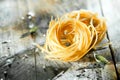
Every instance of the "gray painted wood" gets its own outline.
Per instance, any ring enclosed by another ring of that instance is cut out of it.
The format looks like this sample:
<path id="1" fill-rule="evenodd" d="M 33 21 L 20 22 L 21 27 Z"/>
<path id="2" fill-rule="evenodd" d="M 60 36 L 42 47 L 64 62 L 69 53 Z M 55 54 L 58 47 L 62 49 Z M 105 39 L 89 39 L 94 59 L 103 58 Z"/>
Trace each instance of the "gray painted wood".
<path id="1" fill-rule="evenodd" d="M 21 51 L 26 50 L 26 49 L 31 47 L 32 44 L 31 43 L 30 37 L 27 37 L 23 39 L 20 39 L 20 37 L 23 33 L 29 31 L 25 29 L 23 31 L 22 27 L 23 25 L 26 26 L 22 21 L 21 18 L 22 16 L 23 15 L 18 12 L 19 8 L 19 4 L 18 6 L 19 3 L 17 1 L 11 0 L 11 2 L 7 1 L 9 0 L 4 0 L 6 1 L 3 1 L 4 3 L 4 5 L 1 7 L 5 8 L 10 7 L 8 9 L 10 8 L 10 12 L 9 10 L 6 10 L 9 12 L 6 12 L 2 11 L 0 16 L 1 16 L 6 17 L 6 24 L 5 22 L 4 24 L 7 26 L 2 26 L 2 24 L 0 24 L 1 28 L 0 29 L 0 36 L 1 34 L 0 39 L 0 46 L 1 44 L 0 49 L 1 53 L 0 51 L 0 57 L 13 55 L 19 53 Z M 7 18 L 5 14 L 10 14 L 7 16 Z M 9 20 L 13 22 L 7 23 L 9 21 Z M 3 3 L 1 3 L 2 5 Z M 7 7 L 6 6 L 7 3 Z"/>
<path id="2" fill-rule="evenodd" d="M 45 41 L 45 36 L 42 36 L 45 34 L 48 24 L 50 20 L 50 16 L 54 16 L 61 15 L 64 13 L 69 12 L 75 10 L 83 9 L 87 9 L 98 13 L 101 15 L 101 11 L 99 1 L 94 0 L 90 1 L 89 0 L 79 1 L 81 0 L 74 1 L 62 0 L 58 1 L 56 0 L 52 2 L 46 3 L 46 1 L 48 0 L 11 0 L 11 4 L 15 5 L 11 7 L 10 8 L 9 16 L 12 16 L 12 20 L 11 18 L 9 19 L 13 22 L 3 23 L 6 25 L 0 24 L 3 27 L 0 27 L 0 41 L 2 46 L 0 46 L 0 58 L 1 56 L 0 60 L 0 78 L 4 79 L 13 80 L 43 80 L 52 79 L 52 78 L 56 80 L 67 80 L 70 78 L 71 80 L 76 79 L 74 80 L 83 79 L 93 79 L 108 80 L 109 77 L 105 77 L 109 75 L 110 71 L 106 69 L 103 69 L 100 65 L 96 63 L 94 59 L 93 52 L 88 53 L 88 54 L 78 61 L 69 63 L 59 61 L 55 61 L 47 60 L 44 57 L 44 53 L 42 53 L 38 50 L 34 49 L 32 49 L 36 47 L 31 44 L 34 42 L 38 43 L 42 45 Z M 28 31 L 28 26 L 30 23 L 30 21 L 26 20 L 26 14 L 30 12 L 34 12 L 36 17 L 34 19 L 35 25 L 39 27 L 39 30 L 37 31 L 37 35 L 34 39 L 29 36 L 24 38 L 20 39 L 20 36 L 24 33 Z M 94 51 L 95 53 L 103 56 L 109 60 L 111 62 L 112 62 L 112 58 L 110 52 L 110 50 L 108 46 L 104 46 L 107 48 L 100 50 Z M 108 40 L 105 36 L 105 38 L 100 45 L 101 45 L 108 42 Z M 5 2 L 3 1 L 2 0 L 0 4 L 7 4 L 8 0 L 5 0 Z M 43 8 L 41 7 L 42 3 L 45 3 Z M 58 77 L 60 73 L 63 76 Z M 14 10 L 14 14 L 12 14 L 12 10 Z M 24 16 L 25 20 L 21 20 Z M 112 20 L 111 22 L 109 21 L 108 23 L 112 24 Z M 13 56 L 9 59 L 7 58 L 11 56 Z M 6 73 L 7 71 L 7 76 L 3 73 Z M 84 74 L 87 76 L 82 76 L 82 74 Z M 3 16 L 4 12 L 0 15 Z M 84 73 L 81 71 L 85 70 L 85 72 Z M 115 72 L 114 68 L 112 72 Z M 116 4 L 113 0 L 114 3 L 111 4 Z M 3 7 L 2 5 L 0 8 Z M 77 71 L 75 70 L 80 69 Z M 111 30 L 112 32 L 112 27 Z M 115 35 L 118 33 L 114 34 Z"/>
<path id="3" fill-rule="evenodd" d="M 10 12 L 7 13 L 8 15 L 9 13 L 8 17 L 12 17 L 11 21 L 13 20 L 14 22 L 9 23 L 8 26 L 4 26 L 0 28 L 1 30 L 1 39 L 0 43 L 2 46 L 0 57 L 4 57 L 7 59 L 2 60 L 2 63 L 0 69 L 1 69 L 0 72 L 2 76 L 0 76 L 0 79 L 7 80 L 17 80 L 15 79 L 24 80 L 36 80 L 34 61 L 34 59 L 32 58 L 28 58 L 28 61 L 26 62 L 23 60 L 24 56 L 21 58 L 20 59 L 15 57 L 15 55 L 13 58 L 15 61 L 12 62 L 11 58 L 9 59 L 10 55 L 12 57 L 13 55 L 19 54 L 23 54 L 23 53 L 28 54 L 33 54 L 33 51 L 29 50 L 26 52 L 22 52 L 30 48 L 32 45 L 31 43 L 32 41 L 30 37 L 27 37 L 23 39 L 20 39 L 20 37 L 23 33 L 28 31 L 25 26 L 26 26 L 26 22 L 24 23 L 21 19 L 22 16 L 27 16 L 22 14 L 26 11 L 27 11 L 26 6 L 27 5 L 22 6 L 24 9 L 21 10 L 20 7 L 22 3 L 21 1 L 21 4 L 19 0 L 10 0 L 12 1 L 5 0 L 8 2 L 4 2 L 10 6 L 6 6 L 9 7 L 11 11 L 11 14 L 9 14 Z M 27 62 L 30 63 L 30 62 L 32 63 L 27 65 Z M 2 14 L 7 14 L 4 12 L 3 12 Z M 7 17 L 6 15 L 2 16 L 5 17 Z M 16 15 L 18 17 L 13 17 Z M 23 3 L 25 4 L 24 0 Z M 7 24 L 5 23 L 4 23 L 5 25 Z M 12 63 L 8 63 L 10 62 L 11 62 Z M 5 6 L 7 5 L 3 5 Z M 15 22 L 14 20 L 15 18 Z M 27 53 L 28 51 L 29 53 Z M 8 19 L 9 21 L 9 18 Z"/>
<path id="4" fill-rule="evenodd" d="M 120 36 L 119 38 L 120 32 L 120 27 L 119 29 L 120 23 L 119 24 L 120 17 L 119 13 L 120 15 L 120 8 L 119 10 L 120 7 L 118 3 L 120 2 L 117 0 L 118 1 L 109 0 L 111 1 L 106 0 L 105 2 L 103 1 L 101 1 L 103 10 L 103 13 L 106 18 L 108 23 L 107 22 L 108 28 L 108 33 L 109 37 L 108 35 L 110 42 L 111 40 L 111 46 L 110 44 L 112 53 L 114 56 L 113 57 L 116 63 L 119 63 L 120 62 L 120 58 L 118 57 L 120 57 L 119 52 L 120 54 L 120 48 L 119 50 L 120 44 L 119 46 L 120 40 Z M 120 77 L 120 75 L 118 67 L 117 70 L 119 74 L 119 79 Z"/>
<path id="5" fill-rule="evenodd" d="M 57 75 L 57 76 L 52 79 L 54 80 L 117 80 L 116 74 L 115 71 L 114 64 L 108 64 L 103 68 L 98 67 L 97 64 L 91 67 L 87 65 L 86 66 L 84 62 L 83 66 L 84 64 L 84 67 L 80 67 L 82 66 L 80 65 L 75 66 L 75 65 L 70 68 L 65 72 L 63 71 Z M 117 68 L 120 69 L 119 64 L 116 65 L 118 65 Z M 92 65 L 91 62 L 90 65 Z"/>
<path id="6" fill-rule="evenodd" d="M 113 49 L 115 54 L 114 53 L 116 61 L 117 62 L 119 62 L 120 60 L 119 56 L 120 57 L 119 53 L 120 51 L 119 47 L 120 49 L 120 43 L 119 45 L 120 41 L 120 36 L 119 38 L 120 32 L 120 27 L 119 29 L 120 23 L 119 24 L 120 19 L 120 15 L 119 15 L 120 13 L 120 9 L 119 0 L 113 1 L 115 0 L 109 0 L 111 1 L 105 0 L 107 1 L 102 1 L 103 12 L 107 20 L 108 30 L 109 37 L 112 44 Z"/>

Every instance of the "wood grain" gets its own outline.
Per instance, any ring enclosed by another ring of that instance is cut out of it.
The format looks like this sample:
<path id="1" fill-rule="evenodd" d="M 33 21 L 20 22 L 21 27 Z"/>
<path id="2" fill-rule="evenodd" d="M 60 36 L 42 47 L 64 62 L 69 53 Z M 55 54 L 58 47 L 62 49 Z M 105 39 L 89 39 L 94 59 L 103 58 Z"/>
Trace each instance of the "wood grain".
<path id="1" fill-rule="evenodd" d="M 118 36 L 120 35 L 120 31 L 119 27 L 120 23 L 119 24 L 120 14 L 119 16 L 120 11 L 119 7 L 120 7 L 118 3 L 120 2 L 117 0 L 118 1 L 109 0 L 111 1 L 106 0 L 105 2 L 103 1 L 101 1 L 103 12 L 103 13 L 107 20 L 108 30 L 108 38 L 111 43 L 111 45 L 109 45 L 109 46 L 111 50 L 111 55 L 113 55 L 114 63 L 117 65 L 118 64 L 120 59 L 118 58 L 120 57 L 119 55 L 120 49 L 119 51 L 120 44 L 119 46 L 120 38 Z M 119 79 L 120 79 L 120 75 L 119 77 L 120 73 L 118 68 L 115 70 L 117 70 L 117 74 Z"/>
<path id="2" fill-rule="evenodd" d="M 10 2 L 8 0 L 2 1 L 1 0 L 2 7 L 0 4 L 0 10 L 3 10 L 1 14 L 0 15 L 0 20 L 2 23 L 0 23 L 0 45 L 1 43 L 0 50 L 0 79 L 17 80 L 46 80 L 50 79 L 57 80 L 81 80 L 85 79 L 90 80 L 92 79 L 97 80 L 107 80 L 111 79 L 113 80 L 114 76 L 115 75 L 108 76 L 111 72 L 108 67 L 103 69 L 94 59 L 93 51 L 91 51 L 81 59 L 79 61 L 75 62 L 71 62 L 69 63 L 65 62 L 48 60 L 44 58 L 45 54 L 40 52 L 40 50 L 38 50 L 31 44 L 35 42 L 43 45 L 45 41 L 45 35 L 50 19 L 51 15 L 55 17 L 74 10 L 85 9 L 95 12 L 96 12 L 101 16 L 102 16 L 101 9 L 99 1 L 95 0 L 89 1 L 90 0 L 79 1 L 81 0 L 73 1 L 63 0 L 46 3 L 47 0 L 11 0 L 11 5 L 7 4 Z M 108 30 L 109 36 L 112 43 L 112 46 L 115 52 L 116 62 L 120 63 L 119 62 L 119 37 L 115 36 L 119 36 L 118 29 L 119 24 L 118 23 L 120 18 L 119 13 L 119 6 L 117 2 L 117 8 L 110 5 L 116 5 L 116 2 L 111 0 L 110 1 L 106 0 L 107 1 L 102 2 L 102 5 L 104 14 L 108 21 L 107 20 Z M 24 38 L 20 39 L 20 36 L 24 33 L 29 31 L 29 25 L 31 25 L 31 23 L 32 23 L 39 28 L 35 37 L 36 38 L 31 38 L 31 36 L 28 36 Z M 103 56 L 109 60 L 111 62 L 113 62 L 109 46 L 108 44 L 104 49 L 94 51 L 95 53 Z M 35 13 L 35 16 L 33 21 L 29 20 L 27 16 L 29 12 L 31 12 Z M 101 45 L 106 43 L 110 40 L 106 37 L 105 38 L 100 44 Z M 3 21 L 6 20 L 10 20 L 11 22 L 4 23 L 2 22 L 3 17 L 6 17 Z M 113 15 L 116 15 L 116 19 L 114 21 L 111 19 L 114 19 Z M 7 7 L 10 10 L 4 10 L 2 9 Z M 115 72 L 114 65 L 111 63 L 113 65 L 113 69 L 112 71 Z M 115 12 L 116 13 L 111 13 L 111 9 Z M 42 3 L 44 3 L 44 7 L 41 7 Z M 110 9 L 109 10 L 106 6 L 110 7 Z M 119 71 L 118 65 L 120 64 L 116 64 Z M 7 13 L 11 13 L 7 16 Z M 113 28 L 113 24 L 114 26 L 114 31 Z M 115 46 L 118 45 L 118 47 Z M 116 77 L 116 72 L 115 74 Z"/>
<path id="3" fill-rule="evenodd" d="M 120 49 L 119 51 L 120 45 L 119 46 L 120 41 L 120 37 L 119 39 L 120 31 L 119 25 L 120 26 L 119 20 L 120 22 L 120 17 L 119 12 L 120 14 L 120 8 L 119 10 L 120 7 L 118 3 L 120 2 L 117 0 L 118 1 L 109 0 L 111 1 L 106 0 L 105 2 L 102 1 L 103 12 L 107 20 L 108 30 L 108 32 L 111 43 L 112 46 L 115 54 L 114 53 L 116 62 L 119 62 L 120 61 L 120 57 L 119 59 L 120 55 L 119 55 Z M 107 9 L 108 8 L 110 9 Z"/>

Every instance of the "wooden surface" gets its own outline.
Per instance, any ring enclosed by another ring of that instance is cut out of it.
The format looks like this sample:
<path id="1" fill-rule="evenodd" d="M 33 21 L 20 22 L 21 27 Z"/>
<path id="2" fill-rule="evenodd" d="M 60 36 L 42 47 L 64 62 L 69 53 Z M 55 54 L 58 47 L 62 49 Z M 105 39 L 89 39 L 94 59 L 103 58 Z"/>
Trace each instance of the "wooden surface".
<path id="1" fill-rule="evenodd" d="M 119 24 L 120 16 L 120 11 L 119 0 L 113 1 L 115 0 L 1 0 L 0 3 L 0 12 L 1 10 L 0 17 L 0 80 L 117 80 L 119 78 L 120 74 L 120 54 L 119 56 L 120 50 L 120 36 L 119 38 L 120 32 L 120 27 L 119 29 L 120 23 Z M 45 41 L 45 34 L 48 27 L 48 25 L 51 15 L 55 17 L 74 10 L 81 10 L 79 9 L 84 9 L 96 12 L 101 16 L 105 17 L 107 22 L 107 26 L 108 30 L 107 31 L 106 36 L 99 46 L 100 45 L 110 42 L 111 44 L 105 46 L 105 49 L 98 50 L 94 51 L 94 53 L 101 55 L 108 59 L 111 63 L 106 65 L 107 66 L 102 66 L 98 63 L 94 59 L 93 51 L 89 52 L 88 54 L 78 61 L 76 62 L 71 62 L 67 63 L 67 62 L 56 61 L 46 60 L 44 57 L 44 53 L 41 53 L 41 52 L 31 44 L 35 42 L 41 44 L 39 45 L 43 45 Z M 38 32 L 37 30 L 37 34 L 34 39 L 30 36 L 28 36 L 24 38 L 20 38 L 22 34 L 28 32 L 29 28 L 32 24 L 33 24 L 39 28 Z M 32 20 L 28 19 L 27 15 L 31 13 L 34 13 L 35 17 Z"/>

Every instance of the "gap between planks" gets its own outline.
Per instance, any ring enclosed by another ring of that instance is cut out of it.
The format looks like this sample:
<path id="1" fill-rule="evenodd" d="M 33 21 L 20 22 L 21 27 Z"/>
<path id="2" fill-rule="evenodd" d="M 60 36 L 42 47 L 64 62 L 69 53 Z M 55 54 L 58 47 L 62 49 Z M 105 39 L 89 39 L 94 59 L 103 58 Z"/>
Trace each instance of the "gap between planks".
<path id="1" fill-rule="evenodd" d="M 113 62 L 115 69 L 117 77 L 117 80 L 119 80 L 120 78 L 118 70 L 116 65 L 117 65 L 115 58 L 115 52 L 112 46 L 112 44 L 109 44 L 109 47 L 110 51 L 113 61 Z M 101 12 L 102 16 L 104 16 L 105 17 L 103 9 L 102 2 L 104 0 L 99 0 L 100 8 L 101 8 Z M 108 31 L 106 33 L 108 41 L 111 42 L 110 37 Z M 111 1 L 111 3 L 112 3 L 112 2 Z M 109 29 L 108 28 L 108 30 L 109 30 Z"/>
<path id="2" fill-rule="evenodd" d="M 56 63 L 57 63 L 57 62 L 56 61 Z M 61 65 L 61 64 L 60 63 L 60 65 Z"/>

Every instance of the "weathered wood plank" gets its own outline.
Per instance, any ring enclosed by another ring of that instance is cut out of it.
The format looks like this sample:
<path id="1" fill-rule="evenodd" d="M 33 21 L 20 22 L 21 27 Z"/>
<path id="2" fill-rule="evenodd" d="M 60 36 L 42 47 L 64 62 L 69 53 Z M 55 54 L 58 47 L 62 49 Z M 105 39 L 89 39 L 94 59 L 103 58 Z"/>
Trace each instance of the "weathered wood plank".
<path id="1" fill-rule="evenodd" d="M 79 65 L 77 69 L 76 67 L 78 66 L 73 66 L 73 69 L 72 67 L 68 69 L 64 74 L 64 71 L 61 75 L 61 73 L 59 74 L 54 78 L 52 79 L 55 80 L 94 80 L 92 79 L 97 80 L 99 80 L 97 79 L 102 80 L 101 73 L 101 68 L 97 68 L 91 69 L 92 68 L 88 69 L 83 68 L 85 69 L 79 69 Z"/>
<path id="2" fill-rule="evenodd" d="M 8 74 L 7 79 L 12 80 L 36 80 L 35 74 L 34 63 L 33 65 L 34 61 L 33 57 L 32 57 L 25 55 L 21 55 L 23 56 L 19 56 L 15 57 L 15 61 L 11 64 L 11 66 L 7 71 Z M 24 53 L 28 54 L 31 53 L 32 55 L 33 51 L 28 51 Z"/>
<path id="3" fill-rule="evenodd" d="M 1 13 L 0 16 L 1 16 L 0 21 L 1 19 L 0 23 L 1 21 L 0 26 L 1 26 L 0 29 L 0 36 L 1 34 L 0 39 L 1 39 L 0 42 L 1 47 L 0 48 L 1 52 L 0 53 L 0 59 L 3 58 L 4 58 L 4 59 L 0 61 L 0 79 L 6 79 L 7 77 L 6 78 L 7 74 L 7 69 L 8 71 L 9 67 L 6 66 L 8 65 L 6 61 L 7 61 L 6 58 L 7 60 L 6 55 L 7 57 L 12 55 L 13 53 L 14 55 L 14 47 L 13 45 L 15 44 L 11 43 L 11 40 L 13 40 L 13 36 L 11 30 L 12 27 L 16 25 L 14 23 L 18 22 L 17 21 L 18 16 L 17 11 L 17 6 L 13 0 L 11 0 L 11 2 L 8 1 L 10 0 L 3 0 L 5 1 L 1 1 L 0 6 Z M 11 47 L 12 44 L 12 49 Z"/>
<path id="4" fill-rule="evenodd" d="M 120 54 L 119 46 L 120 48 L 119 41 L 120 43 L 120 38 L 118 37 L 120 34 L 120 27 L 119 29 L 120 23 L 119 24 L 120 16 L 120 11 L 119 7 L 120 9 L 119 1 L 118 0 L 116 1 L 111 0 L 107 1 L 109 0 L 103 1 L 101 0 L 103 12 L 104 15 L 107 19 L 108 24 L 107 22 L 108 28 L 108 39 L 110 40 L 111 44 L 110 46 L 109 44 L 109 46 L 111 50 L 111 52 L 113 56 L 113 58 L 115 62 L 114 62 L 117 66 L 117 62 L 118 64 L 120 62 L 120 58 L 118 57 L 120 57 L 119 52 Z M 120 79 L 120 77 L 119 74 L 120 76 L 119 70 L 120 69 L 116 69 L 117 71 L 118 79 Z"/>
<path id="5" fill-rule="evenodd" d="M 52 3 L 49 3 L 50 8 L 49 8 L 45 11 L 43 11 L 45 8 L 42 9 L 40 4 L 38 3 L 41 2 L 41 1 L 45 3 L 45 1 L 40 0 L 32 1 L 34 0 L 25 1 L 17 0 L 18 2 L 14 1 L 19 4 L 15 6 L 18 7 L 18 11 L 20 12 L 16 12 L 20 15 L 18 15 L 17 24 L 18 25 L 14 24 L 13 23 L 14 27 L 5 28 L 1 28 L 0 30 L 1 40 L 3 43 L 3 40 L 9 40 L 9 38 L 10 38 L 11 42 L 10 43 L 5 45 L 4 50 L 7 50 L 7 51 L 4 51 L 5 52 L 8 54 L 8 52 L 11 54 L 19 53 L 20 51 L 27 50 L 27 49 L 32 47 L 32 44 L 34 41 L 41 44 L 42 43 L 44 43 L 45 37 L 42 35 L 45 34 L 45 30 L 47 29 L 48 23 L 50 19 L 50 16 L 62 15 L 64 13 L 69 12 L 73 10 L 78 10 L 82 8 L 85 9 L 91 10 L 100 14 L 101 14 L 99 3 L 99 2 L 95 0 L 91 1 L 87 0 L 81 1 L 80 0 L 74 1 L 68 1 L 68 0 L 56 2 L 60 4 L 58 5 L 56 5 L 53 6 Z M 86 70 L 85 75 L 88 75 L 89 75 L 93 73 L 93 75 L 88 77 L 92 79 L 94 78 L 97 79 L 99 75 L 103 74 L 103 76 L 99 76 L 103 79 L 106 80 L 109 78 L 104 79 L 105 76 L 103 70 L 100 66 L 95 67 L 94 64 L 96 63 L 92 52 L 87 54 L 86 56 L 79 61 L 78 62 L 74 62 L 68 63 L 57 61 L 52 61 L 44 59 L 44 53 L 41 53 L 40 51 L 39 55 L 36 53 L 34 49 L 32 50 L 34 51 L 30 50 L 22 52 L 22 55 L 16 56 L 14 61 L 10 68 L 5 68 L 5 72 L 6 70 L 8 73 L 8 79 L 13 80 L 37 80 L 35 79 L 40 80 L 38 79 L 44 80 L 51 79 L 55 76 L 62 71 L 65 71 L 65 76 L 63 75 L 59 80 L 64 78 L 64 80 L 68 79 L 68 77 L 72 79 L 72 78 L 76 79 L 80 79 L 81 76 L 79 78 L 73 75 L 78 75 L 78 72 L 81 74 L 82 74 L 82 70 Z M 39 27 L 38 34 L 34 40 L 29 36 L 25 38 L 21 39 L 19 38 L 23 33 L 29 31 L 26 29 L 26 25 L 28 28 L 28 24 L 26 24 L 26 21 L 24 22 L 19 18 L 24 17 L 27 15 L 25 14 L 31 11 L 35 12 L 36 17 L 35 18 L 35 25 Z M 106 46 L 107 48 L 103 50 L 94 51 L 98 54 L 102 55 L 108 59 L 108 60 L 112 61 L 112 60 L 108 46 Z M 108 41 L 107 38 L 105 38 L 102 43 L 104 44 L 105 43 Z M 13 51 L 8 51 L 7 49 L 6 45 L 11 47 L 9 48 Z M 76 70 L 77 68 L 81 68 L 81 70 L 80 69 L 77 73 Z M 71 71 L 71 67 L 69 70 L 66 69 L 73 65 Z M 49 11 L 51 8 L 52 6 L 54 9 L 50 11 Z M 1 75 L 3 76 L 0 76 L 1 77 L 4 79 L 4 74 Z M 96 73 L 96 71 L 100 71 L 100 73 Z M 90 63 L 94 65 L 91 67 Z M 86 64 L 89 68 L 88 70 L 86 66 Z M 3 51 L 3 47 L 1 50 L 2 53 Z M 12 36 L 10 37 L 6 37 L 10 35 Z M 3 73 L 4 70 L 0 72 L 1 73 Z M 3 53 L 2 56 L 5 56 Z M 57 7 L 54 8 L 54 6 L 55 6 Z M 75 74 L 71 73 L 74 72 Z M 69 76 L 71 75 L 74 77 Z M 38 8 L 38 9 L 36 8 L 37 6 Z M 95 69 L 92 68 L 96 67 L 95 68 Z M 87 76 L 86 77 L 83 78 L 87 78 Z M 49 4 L 44 4 L 47 5 Z M 24 58 L 27 57 L 29 58 Z M 114 73 L 114 68 L 113 71 Z M 11 44 L 12 42 L 12 46 Z M 35 61 L 36 59 L 36 63 Z M 37 78 L 36 76 L 37 74 Z M 47 74 L 47 78 L 46 76 Z"/>
<path id="6" fill-rule="evenodd" d="M 39 77 L 40 78 L 36 78 L 36 73 L 35 69 L 34 60 L 34 53 L 33 55 L 34 51 L 35 50 L 32 50 L 24 52 L 28 55 L 24 55 L 16 56 L 15 60 L 16 59 L 13 64 L 12 64 L 10 69 L 6 72 L 8 72 L 8 79 L 13 80 L 37 80 L 35 79 L 40 80 L 38 79 L 45 80 L 50 79 L 55 76 L 54 71 L 53 73 L 53 69 L 48 67 L 44 69 L 45 68 L 41 65 L 42 66 L 37 66 L 37 70 L 39 74 L 37 74 Z"/>
<path id="7" fill-rule="evenodd" d="M 12 24 L 14 24 L 14 22 L 16 22 L 17 17 L 18 19 L 18 14 L 16 14 L 16 5 L 14 1 L 15 0 L 8 1 L 10 0 L 1 0 L 0 3 L 0 13 L 1 11 L 0 16 L 0 27 L 6 27 Z M 13 14 L 14 12 L 14 16 Z"/>
<path id="8" fill-rule="evenodd" d="M 7 29 L 8 27 L 13 26 L 16 21 L 18 17 L 16 10 L 17 10 L 16 7 L 16 3 L 15 5 L 13 0 L 10 2 L 7 0 L 3 1 L 1 1 L 0 5 L 1 3 L 0 8 L 1 11 L 0 16 L 1 16 L 0 21 L 1 22 L 0 25 L 0 30 L 1 32 L 0 33 L 1 37 L 0 35 L 1 40 L 0 41 L 1 48 L 0 51 L 1 49 L 0 56 L 0 57 L 4 56 L 8 56 L 12 53 L 10 52 L 14 53 L 13 52 L 9 47 L 10 45 L 6 44 L 12 39 L 11 33 L 12 32 L 8 30 L 7 32 Z M 14 14 L 15 15 L 12 14 L 13 12 Z"/>
<path id="9" fill-rule="evenodd" d="M 109 64 L 104 67 L 105 68 L 100 68 L 99 65 L 96 64 L 92 65 L 91 63 L 89 64 L 93 67 L 88 66 L 90 65 L 86 65 L 84 64 L 86 63 L 82 64 L 86 66 L 82 67 L 80 66 L 82 65 L 79 65 L 75 66 L 75 65 L 70 68 L 65 72 L 63 71 L 57 75 L 57 76 L 52 79 L 55 80 L 117 80 L 116 73 L 112 71 L 116 70 L 114 68 L 114 64 Z M 117 66 L 120 70 L 119 66 L 120 65 Z"/>
<path id="10" fill-rule="evenodd" d="M 27 31 L 26 29 L 22 30 L 22 25 L 20 24 L 24 24 L 26 23 L 22 22 L 21 17 L 25 15 L 21 14 L 20 15 L 19 17 L 18 8 L 17 2 L 13 0 L 10 2 L 7 0 L 3 3 L 6 4 L 4 3 L 9 4 L 14 4 L 12 5 L 8 5 L 7 7 L 5 6 L 7 5 L 1 6 L 5 8 L 9 7 L 10 11 L 8 9 L 8 12 L 1 12 L 1 16 L 5 16 L 3 17 L 8 18 L 4 24 L 7 26 L 3 27 L 5 26 L 2 27 L 2 24 L 0 24 L 1 28 L 0 29 L 0 36 L 1 34 L 0 39 L 0 44 L 1 44 L 0 48 L 1 52 L 0 53 L 0 57 L 5 56 L 13 55 L 20 52 L 20 51 L 25 50 L 28 48 L 30 48 L 32 44 L 30 44 L 31 42 L 30 37 L 27 37 L 23 39 L 20 39 L 20 37 L 24 32 L 28 32 Z M 11 20 L 10 21 L 14 20 L 15 18 L 15 22 L 14 23 L 10 22 L 12 23 L 9 23 L 9 25 L 6 25 L 8 21 L 7 20 Z M 8 15 L 2 15 L 4 14 L 8 14 L 10 15 L 7 16 Z M 22 11 L 21 9 L 21 13 L 25 11 L 25 10 Z M 11 18 L 9 19 L 9 17 L 13 17 Z M 9 13 L 12 13 L 10 14 L 9 14 Z M 26 26 L 25 24 L 24 26 Z M 14 17 L 15 16 L 17 17 Z"/>
<path id="11" fill-rule="evenodd" d="M 16 54 L 21 54 L 21 51 L 24 51 L 30 48 L 31 48 L 32 44 L 32 41 L 30 36 L 26 37 L 27 38 L 20 39 L 20 37 L 23 33 L 29 31 L 26 28 L 27 24 L 26 23 L 28 22 L 23 22 L 21 18 L 22 17 L 26 17 L 27 10 L 26 5 L 22 6 L 22 10 L 21 8 L 21 4 L 22 5 L 26 3 L 23 1 L 22 2 L 19 0 L 11 0 L 11 2 L 9 1 L 5 3 L 8 4 L 12 2 L 14 6 L 15 7 L 11 7 L 11 5 L 7 6 L 12 10 L 13 10 L 13 13 L 10 15 L 14 17 L 11 18 L 16 20 L 16 22 L 9 24 L 9 26 L 1 28 L 0 27 L 1 31 L 2 39 L 1 37 L 2 50 L 0 56 L 0 58 L 6 56 L 7 54 L 7 57 L 6 58 Z M 24 58 L 24 54 L 23 57 L 19 59 L 14 56 L 15 60 L 12 65 L 12 67 L 8 66 L 10 65 L 5 65 L 8 63 L 5 61 L 9 60 L 10 61 L 11 59 L 2 60 L 3 62 L 3 64 L 0 64 L 1 65 L 0 69 L 3 69 L 1 70 L 0 71 L 0 75 L 4 75 L 2 76 L 0 76 L 1 79 L 14 80 L 18 79 L 23 80 L 36 80 L 34 61 L 34 59 L 32 58 L 28 58 L 28 60 L 26 63 L 24 60 L 21 60 Z M 34 52 L 30 50 L 29 52 L 29 50 L 26 52 L 22 52 L 23 55 L 23 53 L 28 54 L 33 54 Z M 13 15 L 17 15 L 17 18 L 13 16 Z M 17 62 L 18 60 L 20 65 L 17 64 Z M 6 72 L 6 75 L 3 73 Z M 6 15 L 3 17 L 7 17 Z M 27 63 L 28 61 L 28 66 L 27 64 L 26 66 Z M 31 64 L 29 64 L 30 63 L 31 61 Z M 4 45 L 3 43 L 4 41 Z M 30 53 L 27 53 L 28 52 Z"/>
<path id="12" fill-rule="evenodd" d="M 115 53 L 114 56 L 115 54 L 115 58 L 116 62 L 119 62 L 120 60 L 119 56 L 120 58 L 119 52 L 120 54 L 120 48 L 119 50 L 120 44 L 119 46 L 120 40 L 119 36 L 120 34 L 120 27 L 119 29 L 120 23 L 119 24 L 120 18 L 120 11 L 119 7 L 120 9 L 119 0 L 115 1 L 111 0 L 108 1 L 108 0 L 104 1 L 102 1 L 103 11 L 104 14 L 107 19 L 108 31 L 109 37 L 112 44 L 113 49 Z"/>

